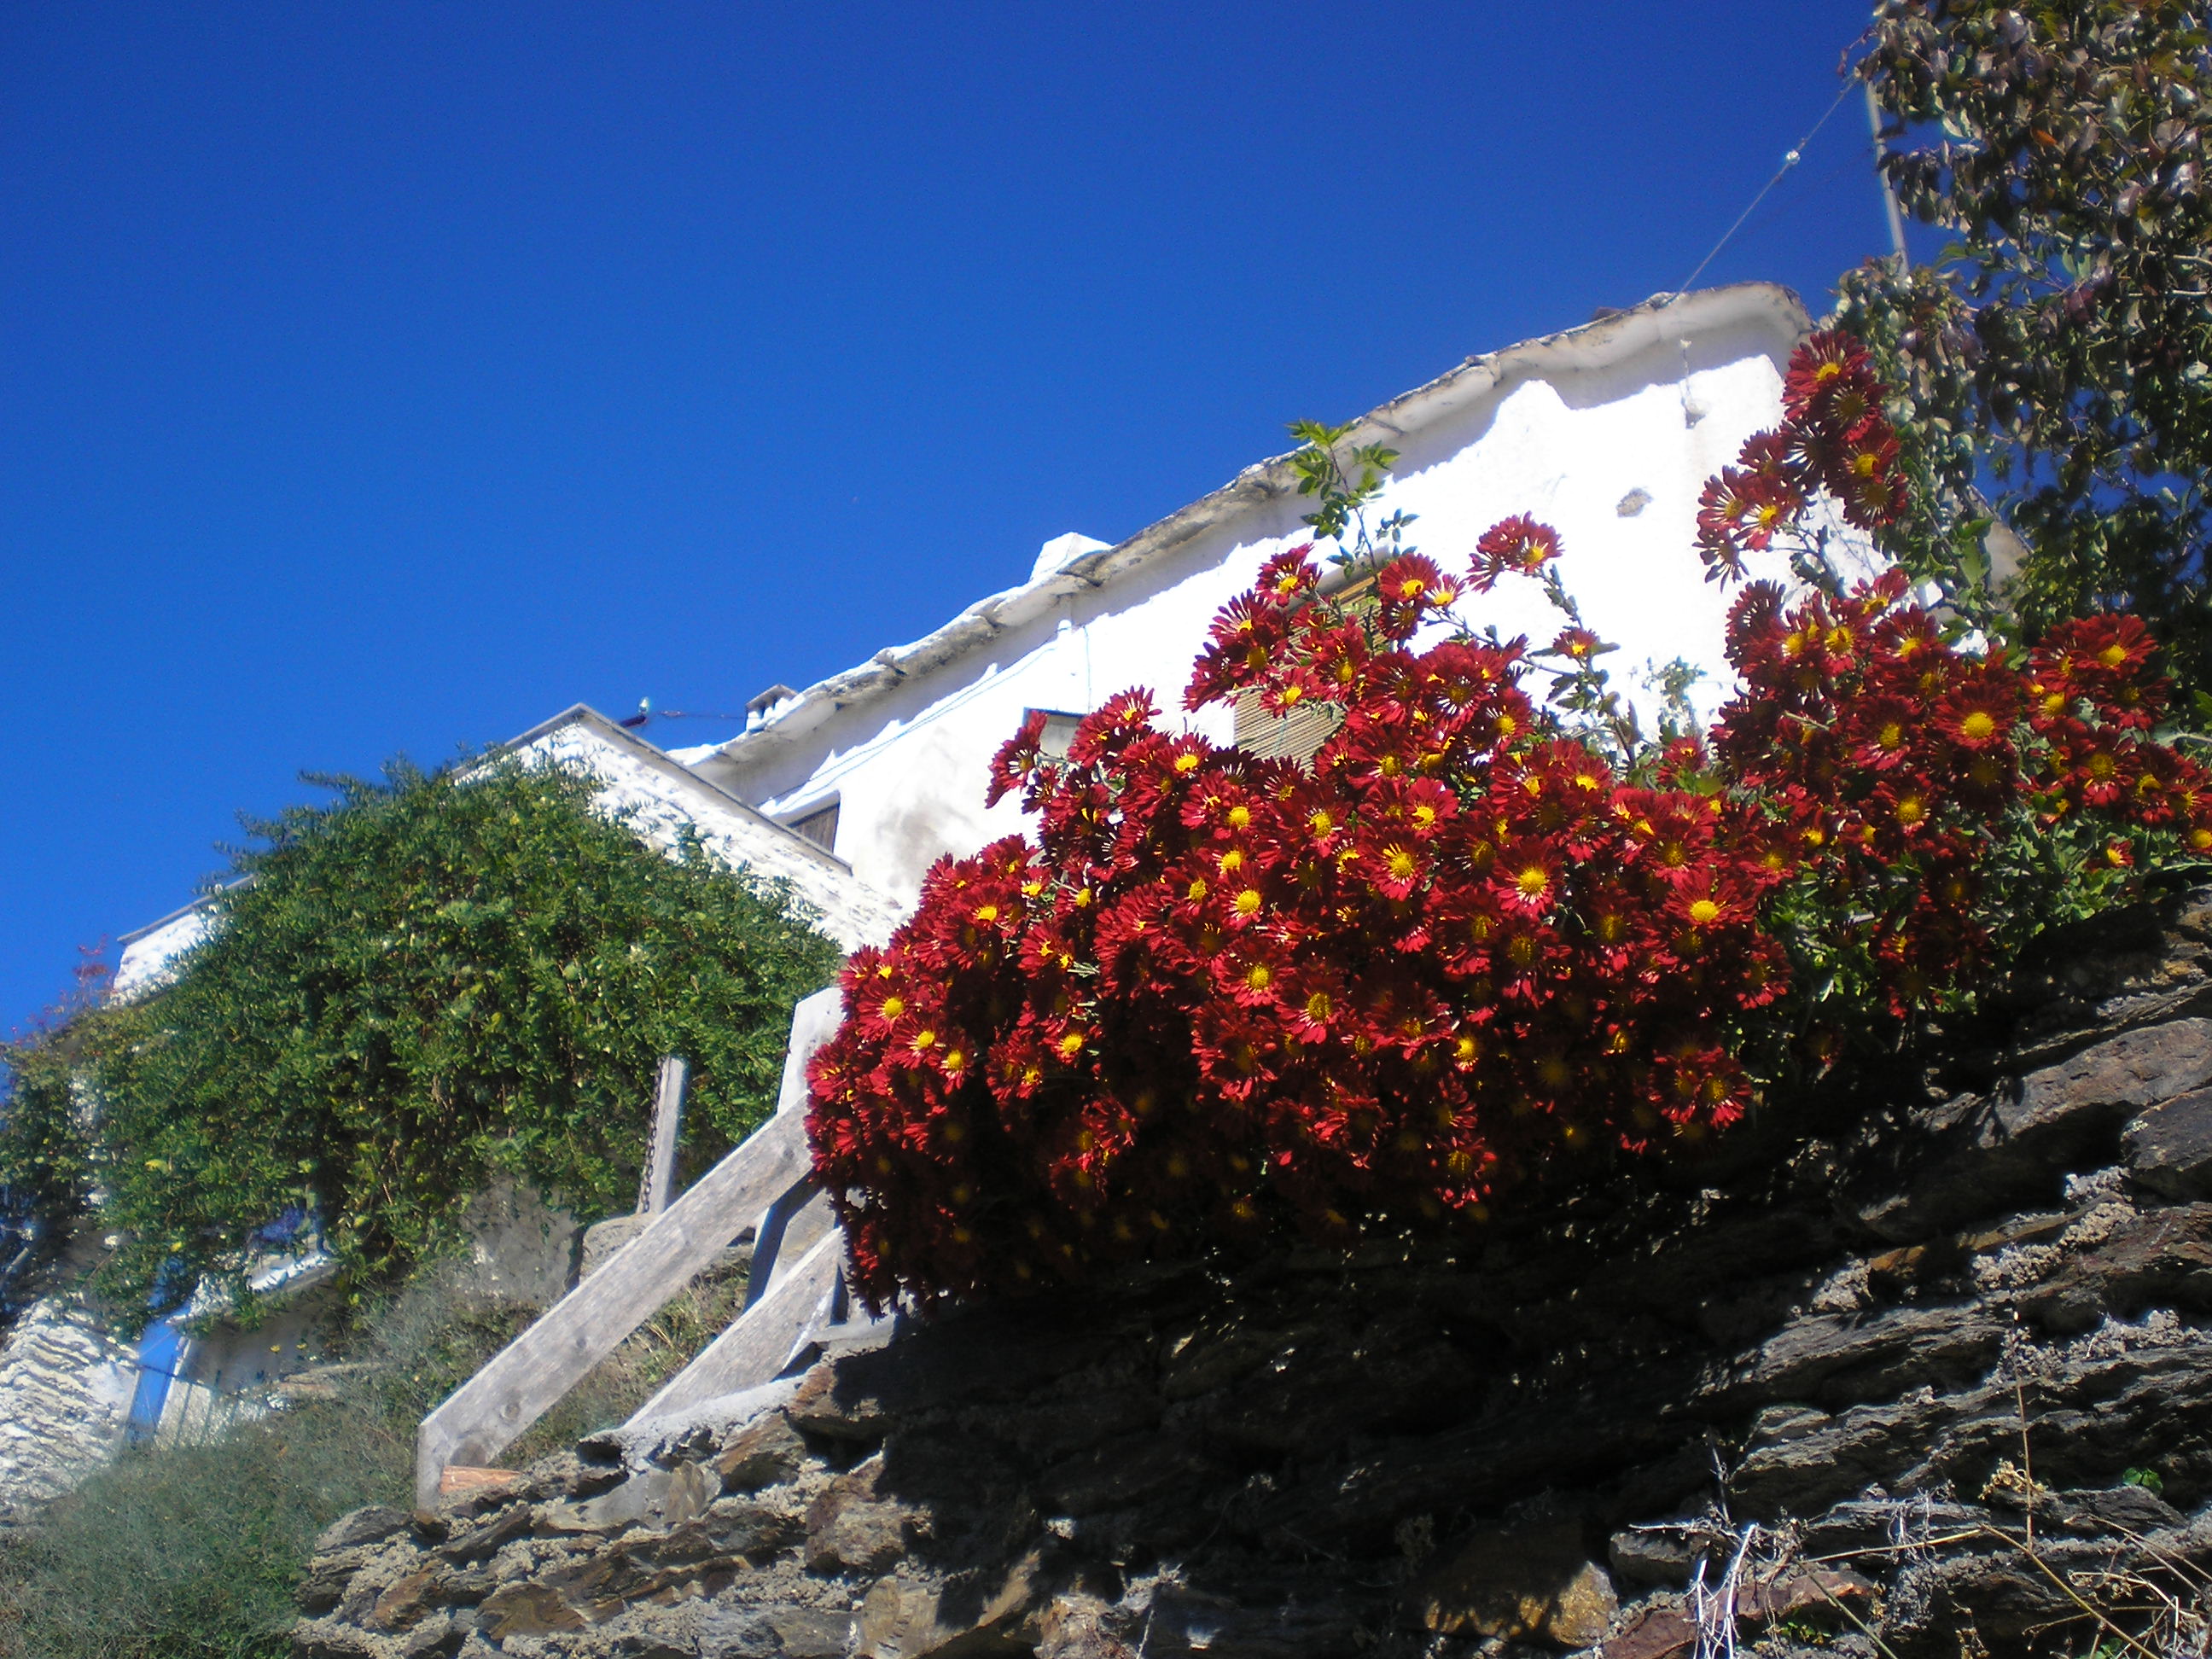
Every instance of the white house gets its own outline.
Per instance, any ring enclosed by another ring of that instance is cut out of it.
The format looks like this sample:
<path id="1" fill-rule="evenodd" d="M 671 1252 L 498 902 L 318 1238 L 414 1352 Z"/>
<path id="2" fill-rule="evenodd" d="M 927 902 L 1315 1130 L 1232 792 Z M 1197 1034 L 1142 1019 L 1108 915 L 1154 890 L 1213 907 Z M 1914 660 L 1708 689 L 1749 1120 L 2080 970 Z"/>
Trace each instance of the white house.
<path id="1" fill-rule="evenodd" d="M 600 801 L 665 848 L 685 823 L 730 863 L 787 883 L 846 949 L 885 938 L 916 897 L 922 873 L 943 853 L 965 853 L 1021 826 L 1015 802 L 983 806 L 988 759 L 1033 708 L 1075 719 L 1126 687 L 1150 686 L 1169 714 L 1223 742 L 1240 735 L 1228 710 L 1181 715 L 1179 696 L 1212 617 L 1276 552 L 1310 538 L 1288 457 L 1277 457 L 1116 544 L 1070 534 L 1045 545 L 1026 584 L 981 599 L 940 629 L 799 692 L 778 684 L 753 699 L 746 731 L 725 743 L 665 751 L 581 704 L 522 734 L 501 752 L 578 763 L 601 778 Z M 1640 697 L 1639 670 L 1683 658 L 1706 676 L 1694 694 L 1708 713 L 1727 692 L 1721 594 L 1705 580 L 1692 545 L 1698 492 L 1750 435 L 1778 422 L 1784 365 L 1811 323 L 1796 295 L 1774 284 L 1750 283 L 1657 298 L 1583 326 L 1475 357 L 1374 410 L 1355 426 L 1350 442 L 1384 441 L 1401 455 L 1377 509 L 1418 514 L 1411 540 L 1447 565 L 1464 561 L 1484 529 L 1514 513 L 1532 513 L 1563 534 L 1562 573 L 1593 629 L 1617 646 L 1615 681 Z M 149 988 L 206 928 L 204 901 L 125 937 L 115 988 L 128 996 Z M 1530 585 L 1510 583 L 1461 607 L 1467 621 L 1547 641 L 1559 625 Z"/>
<path id="2" fill-rule="evenodd" d="M 864 883 L 910 907 L 925 870 L 942 853 L 965 854 L 1021 824 L 1016 802 L 984 807 L 987 761 L 1032 708 L 1078 716 L 1133 684 L 1151 687 L 1171 720 L 1213 612 L 1250 583 L 1268 556 L 1310 538 L 1287 458 L 1277 458 L 1115 545 L 1073 535 L 1047 544 L 1027 584 L 981 600 L 936 631 L 805 690 L 764 692 L 744 732 L 721 744 L 672 752 L 703 779 L 831 848 Z M 1709 714 L 1729 684 L 1723 647 L 1723 599 L 1705 580 L 1692 546 L 1698 492 L 1751 434 L 1778 422 L 1783 368 L 1810 321 L 1795 294 L 1758 283 L 1656 299 L 1586 325 L 1476 357 L 1372 412 L 1348 441 L 1384 441 L 1401 455 L 1379 507 L 1419 514 L 1409 539 L 1446 566 L 1463 563 L 1484 529 L 1524 511 L 1559 529 L 1566 548 L 1560 571 L 1595 630 L 1619 646 L 1615 682 L 1634 693 L 1638 668 L 1682 658 L 1705 672 L 1698 701 Z M 1468 622 L 1548 641 L 1560 624 L 1528 583 L 1510 584 L 1461 608 Z M 1221 742 L 1237 738 L 1231 713 L 1208 709 L 1188 722 Z"/>

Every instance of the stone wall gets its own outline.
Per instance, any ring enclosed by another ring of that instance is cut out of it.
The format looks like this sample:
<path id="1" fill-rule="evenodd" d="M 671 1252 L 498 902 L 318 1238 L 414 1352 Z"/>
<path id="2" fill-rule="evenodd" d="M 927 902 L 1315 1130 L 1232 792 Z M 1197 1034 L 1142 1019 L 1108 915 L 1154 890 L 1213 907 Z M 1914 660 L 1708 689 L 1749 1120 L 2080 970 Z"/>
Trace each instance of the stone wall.
<path id="1" fill-rule="evenodd" d="M 0 1526 L 17 1523 L 39 1504 L 71 1488 L 88 1473 L 110 1459 L 124 1437 L 138 1371 L 135 1352 L 105 1332 L 96 1319 L 71 1298 L 55 1295 L 26 1307 L 0 1348 Z"/>
<path id="2" fill-rule="evenodd" d="M 2081 1607 L 2193 1602 L 2212 1550 L 2212 896 L 2064 939 L 1984 1024 L 1924 1044 L 1942 1062 L 1831 1081 L 1686 1161 L 1583 1171 L 1575 1188 L 1464 1244 L 1286 1254 L 1140 1272 L 1083 1295 L 957 1311 L 877 1350 L 830 1355 L 769 1393 L 663 1433 L 605 1438 L 425 1513 L 364 1512 L 332 1529 L 302 1589 L 301 1659 L 578 1655 L 648 1659 L 896 1659 L 1034 1652 L 1047 1659 L 1601 1651 L 1607 1659 L 1677 1659 L 1733 1616 L 1771 1652 L 2085 1653 L 2098 1634 Z"/>

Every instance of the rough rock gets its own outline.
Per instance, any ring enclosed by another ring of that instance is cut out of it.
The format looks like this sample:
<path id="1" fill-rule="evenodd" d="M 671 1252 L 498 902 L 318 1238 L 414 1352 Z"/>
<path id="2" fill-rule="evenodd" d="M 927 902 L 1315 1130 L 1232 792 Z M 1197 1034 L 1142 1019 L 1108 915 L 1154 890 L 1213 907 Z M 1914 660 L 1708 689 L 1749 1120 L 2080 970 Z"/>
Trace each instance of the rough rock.
<path id="1" fill-rule="evenodd" d="M 1425 1630 L 1447 1633 L 1468 1632 L 1508 1639 L 1541 1638 L 1569 1649 L 1588 1648 L 1605 1638 L 1618 1610 L 1618 1601 L 1607 1574 L 1587 1559 L 1580 1527 L 1571 1522 L 1483 1528 L 1462 1542 L 1450 1561 L 1415 1586 L 1412 1596 L 1415 1614 Z"/>
<path id="2" fill-rule="evenodd" d="M 2154 1106 L 2131 1121 L 2123 1133 L 2123 1147 L 2131 1175 L 2143 1184 L 2172 1200 L 2212 1199 L 2212 1090 L 2198 1090 Z"/>

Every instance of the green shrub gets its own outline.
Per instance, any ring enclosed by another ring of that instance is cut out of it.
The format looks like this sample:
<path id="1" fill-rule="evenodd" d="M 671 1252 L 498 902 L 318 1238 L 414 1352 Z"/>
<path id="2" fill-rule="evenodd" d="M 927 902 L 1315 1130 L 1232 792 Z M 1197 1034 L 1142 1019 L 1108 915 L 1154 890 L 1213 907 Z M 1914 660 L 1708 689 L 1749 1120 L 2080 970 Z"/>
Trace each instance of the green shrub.
<path id="1" fill-rule="evenodd" d="M 296 1615 L 292 1595 L 316 1533 L 333 1518 L 366 1502 L 404 1500 L 412 1443 L 395 1425 L 341 1403 L 318 1403 L 251 1425 L 217 1442 L 170 1450 L 133 1452 L 55 1504 L 35 1529 L 0 1542 L 0 1659 L 276 1659 L 289 1650 L 283 1634 Z"/>
<path id="2" fill-rule="evenodd" d="M 319 779 L 336 799 L 252 826 L 262 844 L 239 854 L 210 938 L 184 957 L 173 984 L 145 1003 L 97 1010 L 7 1059 L 17 1079 L 0 1131 L 0 1190 L 54 1211 L 103 1188 L 101 1224 L 123 1236 L 100 1281 L 119 1309 L 143 1310 L 158 1282 L 168 1292 L 213 1277 L 240 1294 L 259 1228 L 290 1210 L 316 1215 L 355 1287 L 392 1278 L 450 1243 L 460 1209 L 496 1175 L 513 1174 L 590 1215 L 628 1210 L 635 1191 L 658 1058 L 678 1052 L 694 1064 L 684 1153 L 694 1168 L 716 1158 L 772 1110 L 792 1005 L 830 980 L 839 954 L 782 892 L 729 871 L 691 842 L 668 858 L 591 807 L 595 781 L 570 770 L 509 763 L 427 775 L 395 764 L 383 784 Z M 89 1125 L 70 1109 L 70 1074 L 89 1079 L 100 1105 Z"/>

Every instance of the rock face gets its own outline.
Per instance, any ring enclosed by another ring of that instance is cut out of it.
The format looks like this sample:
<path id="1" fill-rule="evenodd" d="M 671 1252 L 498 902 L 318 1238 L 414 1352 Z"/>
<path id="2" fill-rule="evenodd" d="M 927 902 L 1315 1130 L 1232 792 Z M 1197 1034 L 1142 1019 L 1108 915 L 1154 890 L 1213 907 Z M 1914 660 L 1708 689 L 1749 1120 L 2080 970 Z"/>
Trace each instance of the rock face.
<path id="1" fill-rule="evenodd" d="M 876 1350 L 823 1358 L 759 1412 L 632 1440 L 606 1437 L 540 1466 L 522 1484 L 409 1517 L 369 1511 L 332 1529 L 302 1589 L 302 1659 L 504 1654 L 669 1659 L 890 1659 L 1029 1653 L 1048 1659 L 1601 1652 L 1607 1659 L 1680 1659 L 1733 1616 L 1745 1640 L 1915 1656 L 2087 1651 L 2098 1634 L 2074 1597 L 2160 1585 L 2187 1601 L 2186 1574 L 2212 1564 L 2212 897 L 2065 939 L 1984 1025 L 1932 1044 L 1942 1064 L 1826 1085 L 1686 1162 L 1587 1171 L 1574 1190 L 1457 1246 L 1381 1246 L 1147 1269 L 1079 1295 L 956 1311 Z"/>

